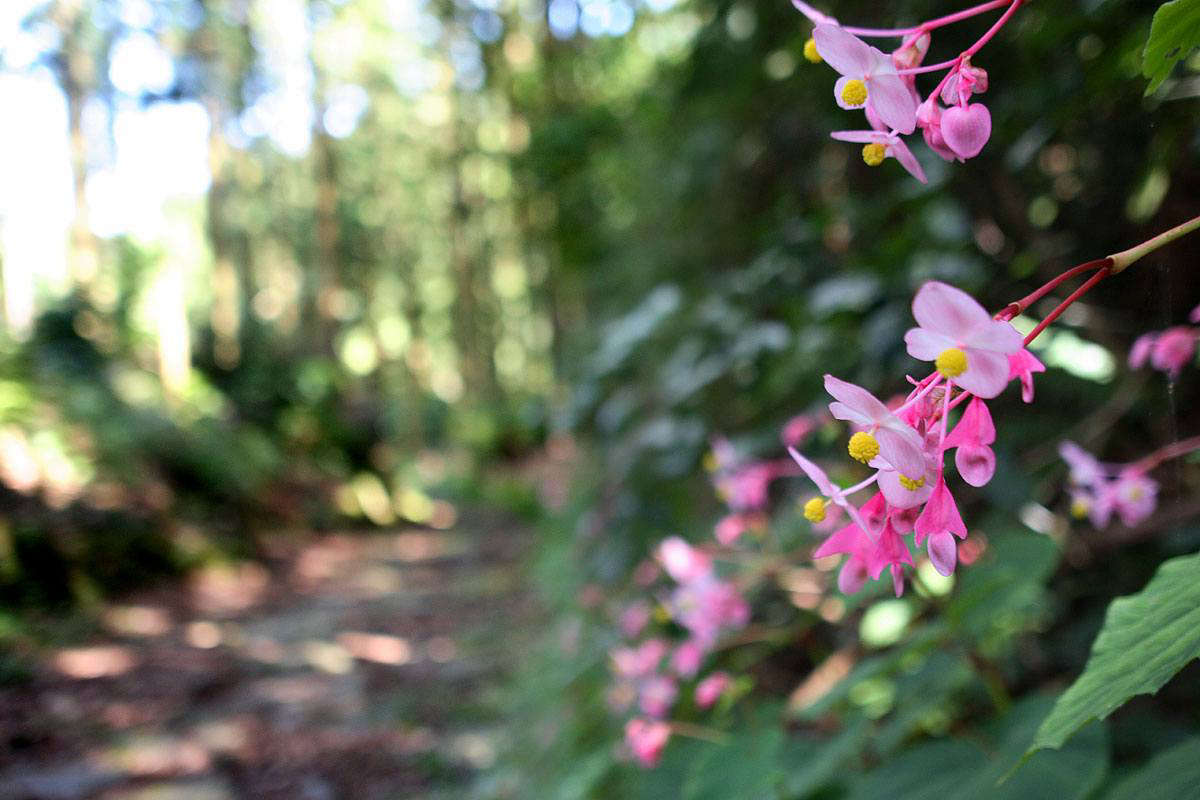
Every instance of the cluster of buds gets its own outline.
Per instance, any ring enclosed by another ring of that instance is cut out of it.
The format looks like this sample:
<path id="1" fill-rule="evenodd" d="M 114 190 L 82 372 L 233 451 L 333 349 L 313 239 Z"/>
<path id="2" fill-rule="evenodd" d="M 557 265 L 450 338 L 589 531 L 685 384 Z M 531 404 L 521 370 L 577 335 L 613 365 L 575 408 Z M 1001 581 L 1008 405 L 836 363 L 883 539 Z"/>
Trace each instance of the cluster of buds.
<path id="1" fill-rule="evenodd" d="M 609 656 L 616 683 L 610 693 L 610 704 L 620 709 L 637 704 L 637 715 L 626 724 L 626 742 L 635 758 L 645 766 L 654 766 L 670 735 L 670 726 L 664 721 L 679 697 L 679 682 L 696 678 L 705 660 L 716 646 L 722 633 L 743 627 L 749 620 L 749 606 L 734 584 L 717 577 L 711 556 L 677 537 L 671 537 L 660 543 L 655 558 L 676 586 L 662 598 L 662 607 L 669 618 L 687 633 L 686 639 L 673 643 L 662 637 L 647 637 L 637 644 L 615 648 Z M 692 693 L 696 708 L 710 708 L 730 685 L 731 679 L 726 672 L 714 672 L 699 682 Z M 643 603 L 635 603 L 622 614 L 622 633 L 631 638 L 637 637 L 649 621 L 650 614 Z"/>
<path id="2" fill-rule="evenodd" d="M 1154 368 L 1168 374 L 1172 380 L 1176 379 L 1182 369 L 1193 361 L 1200 336 L 1200 328 L 1183 325 L 1179 325 L 1164 330 L 1144 334 L 1136 340 L 1130 350 L 1129 363 L 1131 367 L 1137 369 L 1148 363 Z M 1189 313 L 1189 322 L 1200 326 L 1200 305 Z"/>
<path id="3" fill-rule="evenodd" d="M 894 158 L 919 181 L 926 182 L 925 173 L 902 137 L 920 129 L 928 146 L 946 161 L 964 161 L 979 154 L 990 137 L 992 122 L 987 106 L 972 99 L 988 90 L 988 72 L 972 63 L 973 56 L 1006 24 L 1023 0 L 995 0 L 906 29 L 873 29 L 845 26 L 800 0 L 793 0 L 794 5 L 816 25 L 804 48 L 805 58 L 814 63 L 826 62 L 841 75 L 834 87 L 835 102 L 843 109 L 862 110 L 870 129 L 832 132 L 833 139 L 862 144 L 863 162 L 876 167 L 887 158 Z M 977 42 L 953 60 L 926 66 L 922 65 L 931 43 L 931 33 L 937 28 L 1007 6 L 1000 18 Z M 916 75 L 946 71 L 934 89 L 923 99 L 916 86 Z M 887 54 L 859 37 L 900 37 L 900 45 Z"/>
<path id="4" fill-rule="evenodd" d="M 1013 378 L 1020 381 L 1025 402 L 1033 400 L 1032 374 L 1045 368 L 1025 347 L 1021 336 L 1009 321 L 994 319 L 969 295 L 944 283 L 928 282 L 916 294 L 912 309 L 918 325 L 904 336 L 910 356 L 934 363 L 935 371 L 920 381 L 909 378 L 915 388 L 893 409 L 862 388 L 827 374 L 824 387 L 835 400 L 828 407 L 833 416 L 856 427 L 847 444 L 848 456 L 874 470 L 870 476 L 849 488 L 836 487 L 821 468 L 791 447 L 792 456 L 822 494 L 804 504 L 804 516 L 814 523 L 825 524 L 831 507 L 841 508 L 850 522 L 832 533 L 814 552 L 815 558 L 846 554 L 837 585 L 845 593 L 857 592 L 868 578 L 875 580 L 889 569 L 897 597 L 904 591 L 904 566 L 914 564 L 903 537 L 912 532 L 917 546 L 926 548 L 933 566 L 943 575 L 953 574 L 957 561 L 957 542 L 968 534 L 946 479 L 945 456 L 952 449 L 958 474 L 967 483 L 978 488 L 989 482 L 995 470 L 995 427 L 985 401 L 999 395 Z M 874 486 L 876 492 L 859 507 L 851 497 Z M 949 424 L 950 412 L 965 401 L 966 407 L 952 429 Z"/>

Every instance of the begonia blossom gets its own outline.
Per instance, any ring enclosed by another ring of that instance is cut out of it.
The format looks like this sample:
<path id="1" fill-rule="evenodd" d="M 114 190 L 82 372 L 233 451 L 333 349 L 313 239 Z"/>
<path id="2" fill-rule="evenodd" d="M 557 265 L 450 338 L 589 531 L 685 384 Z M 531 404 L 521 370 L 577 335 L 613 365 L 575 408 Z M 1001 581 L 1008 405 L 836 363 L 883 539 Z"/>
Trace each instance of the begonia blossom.
<path id="1" fill-rule="evenodd" d="M 731 676 L 722 670 L 711 674 L 697 684 L 694 693 L 695 702 L 698 708 L 707 709 L 714 704 L 732 683 Z"/>
<path id="2" fill-rule="evenodd" d="M 633 718 L 627 722 L 625 729 L 625 740 L 631 751 L 638 762 L 647 767 L 654 767 L 658 762 L 671 734 L 670 725 L 660 721 L 641 718 Z"/>
<path id="3" fill-rule="evenodd" d="M 923 183 L 928 182 L 923 169 L 903 140 L 897 134 L 876 130 L 849 130 L 845 131 L 836 131 L 830 134 L 835 140 L 864 144 L 862 155 L 864 162 L 870 166 L 878 166 L 887 158 L 894 158 L 911 174 Z"/>
<path id="4" fill-rule="evenodd" d="M 889 128 L 906 135 L 915 129 L 917 104 L 910 89 L 901 78 L 890 56 L 873 47 L 837 25 L 827 23 L 817 25 L 813 32 L 815 46 L 822 59 L 843 76 L 835 84 L 835 100 L 843 109 L 859 109 L 870 106 L 875 113 Z"/>

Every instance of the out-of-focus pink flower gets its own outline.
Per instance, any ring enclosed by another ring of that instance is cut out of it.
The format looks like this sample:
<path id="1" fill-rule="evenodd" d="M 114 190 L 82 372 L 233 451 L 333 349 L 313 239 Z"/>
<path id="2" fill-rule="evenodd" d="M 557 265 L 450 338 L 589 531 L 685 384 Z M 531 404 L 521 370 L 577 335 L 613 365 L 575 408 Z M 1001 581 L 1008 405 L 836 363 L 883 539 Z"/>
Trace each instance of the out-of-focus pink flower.
<path id="1" fill-rule="evenodd" d="M 671 669 L 682 678 L 691 678 L 697 673 L 707 650 L 701 643 L 694 639 L 690 639 L 677 646 L 671 657 Z"/>
<path id="2" fill-rule="evenodd" d="M 1167 372 L 1172 379 L 1176 378 L 1184 366 L 1191 362 L 1195 354 L 1197 333 L 1193 329 L 1185 326 L 1176 326 L 1160 333 L 1154 343 L 1150 355 L 1150 364 L 1160 371 Z"/>
<path id="3" fill-rule="evenodd" d="M 915 128 L 916 103 L 910 89 L 898 74 L 892 58 L 836 25 L 819 23 L 812 34 L 817 50 L 821 57 L 843 76 L 835 84 L 835 99 L 839 106 L 846 109 L 858 109 L 869 106 L 888 127 L 904 134 L 911 133 Z"/>
<path id="4" fill-rule="evenodd" d="M 1200 305 L 1198 305 L 1191 310 L 1188 317 L 1189 321 L 1194 324 L 1200 324 Z"/>
<path id="5" fill-rule="evenodd" d="M 1026 348 L 1022 348 L 1017 353 L 1009 355 L 1010 374 L 1008 379 L 1019 378 L 1022 388 L 1022 400 L 1026 403 L 1032 403 L 1034 399 L 1034 392 L 1033 373 L 1045 372 L 1046 366 Z"/>
<path id="6" fill-rule="evenodd" d="M 729 674 L 723 671 L 718 671 L 706 677 L 696 686 L 694 696 L 697 707 L 701 709 L 707 709 L 715 703 L 731 684 L 731 678 Z"/>
<path id="7" fill-rule="evenodd" d="M 641 718 L 633 718 L 627 722 L 625 729 L 625 739 L 635 758 L 645 767 L 652 767 L 657 764 L 670 737 L 671 731 L 669 725 L 663 722 Z"/>
<path id="8" fill-rule="evenodd" d="M 864 440 L 858 452 L 854 452 L 854 436 L 851 440 L 852 456 L 861 460 L 861 456 L 871 456 L 864 461 L 878 467 L 889 467 L 907 475 L 924 475 L 925 465 L 921 437 L 915 430 L 889 411 L 884 404 L 863 388 L 841 380 L 831 375 L 825 375 L 824 382 L 826 391 L 837 400 L 828 406 L 834 418 L 863 426 L 865 430 L 860 432 L 870 437 L 874 444 Z M 882 460 L 875 464 L 876 456 Z"/>
<path id="9" fill-rule="evenodd" d="M 1156 508 L 1157 500 L 1158 484 L 1143 473 L 1132 469 L 1126 469 L 1119 474 L 1111 487 L 1113 507 L 1125 525 L 1132 527 L 1151 515 Z"/>
<path id="10" fill-rule="evenodd" d="M 620 616 L 619 625 L 623 635 L 628 638 L 633 638 L 638 636 L 650 620 L 651 612 L 649 604 L 644 601 L 636 601 L 625 607 Z"/>
<path id="11" fill-rule="evenodd" d="M 679 537 L 669 537 L 660 544 L 657 553 L 658 558 L 669 575 L 677 582 L 684 583 L 709 574 L 712 569 L 712 561 L 708 555 L 695 548 Z"/>
<path id="12" fill-rule="evenodd" d="M 693 638 L 707 647 L 711 647 L 723 628 L 737 628 L 745 625 L 749 617 L 749 606 L 732 583 L 721 581 L 710 575 L 680 585 L 670 596 L 668 606 L 673 618 L 691 633 Z"/>
<path id="13" fill-rule="evenodd" d="M 655 672 L 669 648 L 664 640 L 657 638 L 650 638 L 636 648 L 621 647 L 614 650 L 610 654 L 613 672 L 621 678 L 634 679 L 640 679 Z"/>
<path id="14" fill-rule="evenodd" d="M 1009 381 L 1009 355 L 1017 353 L 1023 346 L 1021 334 L 1008 322 L 994 319 L 967 293 L 941 282 L 931 281 L 921 287 L 914 298 L 912 310 L 919 326 L 908 331 L 905 338 L 909 354 L 920 360 L 933 361 L 939 373 L 966 391 L 984 398 L 996 397 Z"/>
<path id="15" fill-rule="evenodd" d="M 1095 487 L 1104 481 L 1105 473 L 1099 461 L 1091 454 L 1073 442 L 1065 440 L 1059 444 L 1059 454 L 1068 465 L 1070 472 L 1069 478 L 1072 483 L 1082 487 Z"/>
<path id="16" fill-rule="evenodd" d="M 641 683 L 639 690 L 639 707 L 643 713 L 656 718 L 661 718 L 669 712 L 678 694 L 678 687 L 675 681 L 668 676 L 660 675 L 655 675 L 648 678 Z"/>
<path id="17" fill-rule="evenodd" d="M 760 509 L 768 504 L 768 489 L 771 482 L 780 476 L 780 465 L 774 462 L 756 462 L 720 475 L 715 480 L 719 496 L 733 511 L 740 511 Z"/>
<path id="18" fill-rule="evenodd" d="M 895 158 L 905 169 L 922 183 L 927 183 L 927 179 L 920 164 L 902 139 L 894 133 L 876 130 L 847 130 L 830 133 L 833 139 L 846 142 L 864 144 L 862 153 L 864 162 L 871 166 L 878 166 L 886 158 Z"/>
<path id="19" fill-rule="evenodd" d="M 1150 332 L 1140 336 L 1136 339 L 1131 347 L 1128 359 L 1128 363 L 1131 368 L 1136 369 L 1140 368 L 1147 362 L 1154 347 L 1157 336 L 1157 332 Z"/>
<path id="20" fill-rule="evenodd" d="M 995 470 L 995 456 L 989 445 L 995 441 L 995 428 L 985 402 L 977 396 L 971 399 L 959 422 L 945 439 L 944 448 L 956 447 L 955 462 L 961 477 L 972 486 L 981 487 L 989 482 Z"/>
<path id="21" fill-rule="evenodd" d="M 797 447 L 818 427 L 819 421 L 815 415 L 807 414 L 802 414 L 794 417 L 785 424 L 781 432 L 781 438 L 785 446 L 792 447 Z"/>

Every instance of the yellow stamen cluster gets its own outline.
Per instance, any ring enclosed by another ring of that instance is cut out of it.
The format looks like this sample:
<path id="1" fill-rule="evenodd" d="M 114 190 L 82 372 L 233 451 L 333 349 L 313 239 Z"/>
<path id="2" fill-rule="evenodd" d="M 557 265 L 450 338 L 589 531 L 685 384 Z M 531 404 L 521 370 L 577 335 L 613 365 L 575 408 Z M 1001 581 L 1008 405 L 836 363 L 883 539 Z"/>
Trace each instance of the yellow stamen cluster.
<path id="1" fill-rule="evenodd" d="M 1082 519 L 1086 517 L 1090 510 L 1089 505 L 1084 499 L 1075 499 L 1072 503 L 1070 509 L 1071 515 L 1077 519 Z"/>
<path id="2" fill-rule="evenodd" d="M 876 457 L 880 451 L 879 443 L 872 434 L 865 432 L 856 432 L 850 439 L 848 445 L 848 452 L 851 457 L 860 462 L 866 464 Z"/>
<path id="3" fill-rule="evenodd" d="M 868 165 L 873 167 L 878 166 L 884 161 L 886 154 L 886 145 L 876 142 L 865 145 L 862 151 L 862 157 L 864 162 Z"/>
<path id="4" fill-rule="evenodd" d="M 925 485 L 925 479 L 923 476 L 915 480 L 912 479 L 905 475 L 901 474 L 899 476 L 899 481 L 903 488 L 909 491 L 915 491 L 921 488 Z"/>
<path id="5" fill-rule="evenodd" d="M 948 378 L 956 378 L 963 374 L 968 369 L 968 360 L 964 351 L 953 346 L 943 351 L 935 360 L 935 367 L 940 374 Z"/>
<path id="6" fill-rule="evenodd" d="M 841 98 L 846 105 L 854 107 L 865 105 L 868 95 L 867 85 L 861 79 L 851 79 L 845 83 L 842 89 Z"/>
<path id="7" fill-rule="evenodd" d="M 819 53 L 814 39 L 810 37 L 804 44 L 803 53 L 805 59 L 814 64 L 821 63 L 822 59 Z"/>
<path id="8" fill-rule="evenodd" d="M 811 522 L 818 523 L 822 521 L 826 518 L 826 503 L 821 497 L 814 497 L 806 502 L 803 507 L 803 516 Z"/>

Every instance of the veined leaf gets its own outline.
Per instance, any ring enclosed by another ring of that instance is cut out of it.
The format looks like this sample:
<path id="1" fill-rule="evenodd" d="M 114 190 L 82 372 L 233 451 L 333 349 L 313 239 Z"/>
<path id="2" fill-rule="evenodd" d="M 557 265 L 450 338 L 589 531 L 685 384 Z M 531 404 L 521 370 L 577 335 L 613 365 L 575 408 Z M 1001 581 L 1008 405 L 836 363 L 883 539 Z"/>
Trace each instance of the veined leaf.
<path id="1" fill-rule="evenodd" d="M 1149 94 L 1157 89 L 1169 74 L 1176 62 L 1186 57 L 1200 42 L 1200 0 L 1172 0 L 1163 4 L 1154 15 L 1150 33 L 1143 55 L 1142 74 L 1151 81 L 1145 93 Z"/>

